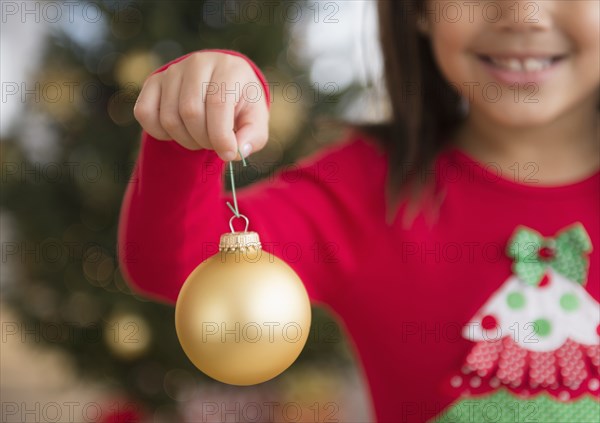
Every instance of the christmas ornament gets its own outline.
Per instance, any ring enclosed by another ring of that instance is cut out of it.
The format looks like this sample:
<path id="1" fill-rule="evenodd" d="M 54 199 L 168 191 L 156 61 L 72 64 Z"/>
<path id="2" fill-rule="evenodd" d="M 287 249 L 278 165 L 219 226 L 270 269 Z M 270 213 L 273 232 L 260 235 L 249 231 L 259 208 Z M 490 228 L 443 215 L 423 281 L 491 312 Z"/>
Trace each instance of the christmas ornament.
<path id="1" fill-rule="evenodd" d="M 600 330 L 599 304 L 585 288 L 589 263 L 588 253 L 592 251 L 591 240 L 583 225 L 578 222 L 561 230 L 553 237 L 545 238 L 535 230 L 522 226 L 517 227 L 507 246 L 507 254 L 514 259 L 513 273 L 478 311 L 463 328 L 462 337 L 474 343 L 461 368 L 446 378 L 445 387 L 448 393 L 459 398 L 435 422 L 489 421 L 480 414 L 467 414 L 467 407 L 480 410 L 492 407 L 504 411 L 509 403 L 523 410 L 528 407 L 535 410 L 536 421 L 566 422 L 575 421 L 596 421 L 600 411 Z M 495 415 L 494 421 L 507 421 L 508 416 Z M 523 418 L 512 416 L 509 421 L 528 421 L 524 414 Z"/>
<path id="2" fill-rule="evenodd" d="M 177 335 L 184 352 L 196 367 L 209 376 L 222 382 L 234 385 L 251 385 L 264 382 L 280 374 L 296 360 L 306 343 L 311 321 L 311 311 L 309 298 L 302 282 L 293 269 L 282 260 L 263 250 L 258 233 L 248 230 L 249 219 L 238 211 L 233 175 L 231 170 L 234 207 L 227 203 L 234 213 L 229 222 L 231 232 L 221 235 L 218 253 L 208 258 L 195 268 L 183 284 L 176 303 L 175 322 Z M 232 223 L 234 218 L 244 218 L 246 226 L 243 232 L 235 232 Z"/>

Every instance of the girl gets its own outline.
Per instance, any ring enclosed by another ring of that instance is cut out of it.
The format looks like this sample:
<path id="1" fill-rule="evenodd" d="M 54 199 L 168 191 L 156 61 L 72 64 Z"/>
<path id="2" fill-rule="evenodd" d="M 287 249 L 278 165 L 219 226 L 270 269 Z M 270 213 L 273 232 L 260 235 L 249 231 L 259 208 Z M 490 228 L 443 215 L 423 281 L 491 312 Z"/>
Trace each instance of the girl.
<path id="1" fill-rule="evenodd" d="M 313 303 L 328 306 L 348 329 L 369 386 L 377 422 L 468 421 L 536 421 L 541 422 L 596 421 L 600 412 L 600 346 L 599 201 L 600 187 L 598 127 L 600 40 L 599 2 L 590 1 L 465 2 L 404 0 L 378 2 L 382 48 L 393 119 L 384 125 L 351 126 L 343 140 L 298 163 L 301 170 L 286 170 L 237 192 L 242 209 L 270 252 L 286 259 L 302 278 Z M 135 289 L 156 299 L 175 302 L 182 283 L 198 263 L 216 252 L 210 249 L 227 226 L 230 213 L 223 205 L 230 197 L 221 184 L 224 162 L 263 148 L 268 138 L 269 91 L 262 73 L 247 57 L 229 50 L 204 50 L 187 55 L 164 66 L 146 80 L 134 112 L 143 128 L 141 150 L 122 210 L 119 238 L 122 268 Z M 201 89 L 209 81 L 229 88 L 262 85 L 265 102 Z M 285 258 L 286 244 L 300 253 Z"/>

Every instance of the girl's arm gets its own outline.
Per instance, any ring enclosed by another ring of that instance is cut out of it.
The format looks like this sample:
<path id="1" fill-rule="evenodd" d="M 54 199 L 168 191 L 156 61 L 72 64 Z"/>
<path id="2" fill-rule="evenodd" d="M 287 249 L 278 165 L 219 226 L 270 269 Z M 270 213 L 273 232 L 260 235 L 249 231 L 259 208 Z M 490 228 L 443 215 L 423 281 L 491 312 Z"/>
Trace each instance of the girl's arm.
<path id="1" fill-rule="evenodd" d="M 366 244 L 365 235 L 369 230 L 368 222 L 379 203 L 379 191 L 373 187 L 375 177 L 383 180 L 384 164 L 379 153 L 361 138 L 347 136 L 342 142 L 324 148 L 312 156 L 299 161 L 295 166 L 280 170 L 248 186 L 236 190 L 239 211 L 250 219 L 249 230 L 258 232 L 264 249 L 286 261 L 301 277 L 312 301 L 329 303 L 333 296 L 339 297 L 344 294 L 344 286 L 360 263 L 357 246 Z M 118 239 L 120 268 L 125 277 L 136 291 L 158 300 L 174 302 L 184 281 L 192 270 L 205 259 L 217 253 L 220 234 L 230 231 L 229 220 L 233 214 L 225 202 L 233 203 L 232 193 L 224 190 L 225 163 L 214 150 L 202 149 L 191 151 L 172 141 L 158 141 L 142 130 L 140 150 L 121 210 Z M 234 219 L 235 231 L 243 231 L 245 223 L 242 219 Z M 234 169 L 243 169 L 240 162 L 235 162 Z"/>

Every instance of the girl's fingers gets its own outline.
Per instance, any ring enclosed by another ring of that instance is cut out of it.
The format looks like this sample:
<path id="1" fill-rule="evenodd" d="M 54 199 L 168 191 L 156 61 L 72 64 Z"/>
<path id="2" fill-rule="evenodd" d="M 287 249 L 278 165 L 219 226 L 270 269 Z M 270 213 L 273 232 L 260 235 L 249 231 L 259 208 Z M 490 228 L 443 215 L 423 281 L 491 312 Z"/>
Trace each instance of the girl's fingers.
<path id="1" fill-rule="evenodd" d="M 134 115 L 146 131 L 156 139 L 165 140 L 174 140 L 187 149 L 196 150 L 203 148 L 214 150 L 224 161 L 241 160 L 238 150 L 245 157 L 262 149 L 268 141 L 269 111 L 263 97 L 249 100 L 244 97 L 249 84 L 256 84 L 254 72 L 244 59 L 228 55 L 208 56 L 198 54 L 168 68 L 162 72 L 148 77 L 134 107 Z"/>
<path id="2" fill-rule="evenodd" d="M 256 102 L 245 102 L 239 112 L 237 117 L 235 118 L 237 130 L 236 133 L 236 141 L 240 148 L 240 152 L 244 153 L 245 143 L 251 146 L 250 152 L 256 152 L 262 149 L 268 143 L 269 129 L 269 112 L 264 99 L 262 97 Z"/>
<path id="3" fill-rule="evenodd" d="M 191 72 L 187 72 L 183 77 L 179 98 L 179 111 L 186 128 L 188 132 L 193 138 L 196 143 L 203 148 L 212 149 L 207 130 L 206 108 L 204 102 L 208 84 L 207 81 L 210 81 L 212 71 L 205 66 L 193 67 Z"/>
<path id="4" fill-rule="evenodd" d="M 159 115 L 161 88 L 160 75 L 152 75 L 146 80 L 138 97 L 133 111 L 135 117 L 145 131 L 158 140 L 169 140 L 170 136 L 160 123 L 159 119 Z"/>
<path id="5" fill-rule="evenodd" d="M 217 68 L 213 73 L 209 87 L 208 87 L 205 101 L 206 107 L 206 118 L 208 135 L 213 148 L 225 162 L 233 160 L 237 157 L 237 144 L 234 129 L 234 110 L 240 99 L 241 93 L 241 83 L 236 81 L 243 80 L 237 76 L 237 72 L 221 70 Z"/>
<path id="6" fill-rule="evenodd" d="M 163 128 L 167 131 L 171 138 L 187 149 L 193 150 L 197 150 L 201 148 L 194 140 L 186 128 L 180 115 L 179 106 L 179 98 L 182 81 L 182 75 L 174 65 L 163 72 L 164 76 L 161 82 L 161 94 L 159 120 Z"/>

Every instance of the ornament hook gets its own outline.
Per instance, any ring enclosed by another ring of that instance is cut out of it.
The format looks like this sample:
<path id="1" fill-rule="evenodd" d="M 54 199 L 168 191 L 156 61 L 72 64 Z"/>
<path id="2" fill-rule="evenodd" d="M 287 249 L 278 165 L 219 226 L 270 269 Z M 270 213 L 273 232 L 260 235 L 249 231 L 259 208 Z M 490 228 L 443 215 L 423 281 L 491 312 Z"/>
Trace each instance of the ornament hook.
<path id="1" fill-rule="evenodd" d="M 232 192 L 234 203 L 235 208 L 228 202 L 226 202 L 227 206 L 231 209 L 235 216 L 238 217 L 240 216 L 238 208 L 237 200 L 236 196 L 235 183 L 233 172 L 232 160 L 229 163 L 229 171 L 231 179 L 231 184 Z M 248 166 L 247 165 L 245 159 L 241 153 L 238 145 L 238 153 L 242 159 L 244 167 Z"/>
<path id="2" fill-rule="evenodd" d="M 244 219 L 246 221 L 246 225 L 244 231 L 246 233 L 249 225 L 249 220 L 245 215 L 241 214 L 237 215 L 239 216 L 234 215 L 230 218 L 229 223 L 230 228 L 232 233 L 235 233 L 235 231 L 232 224 L 232 220 L 239 217 Z"/>

